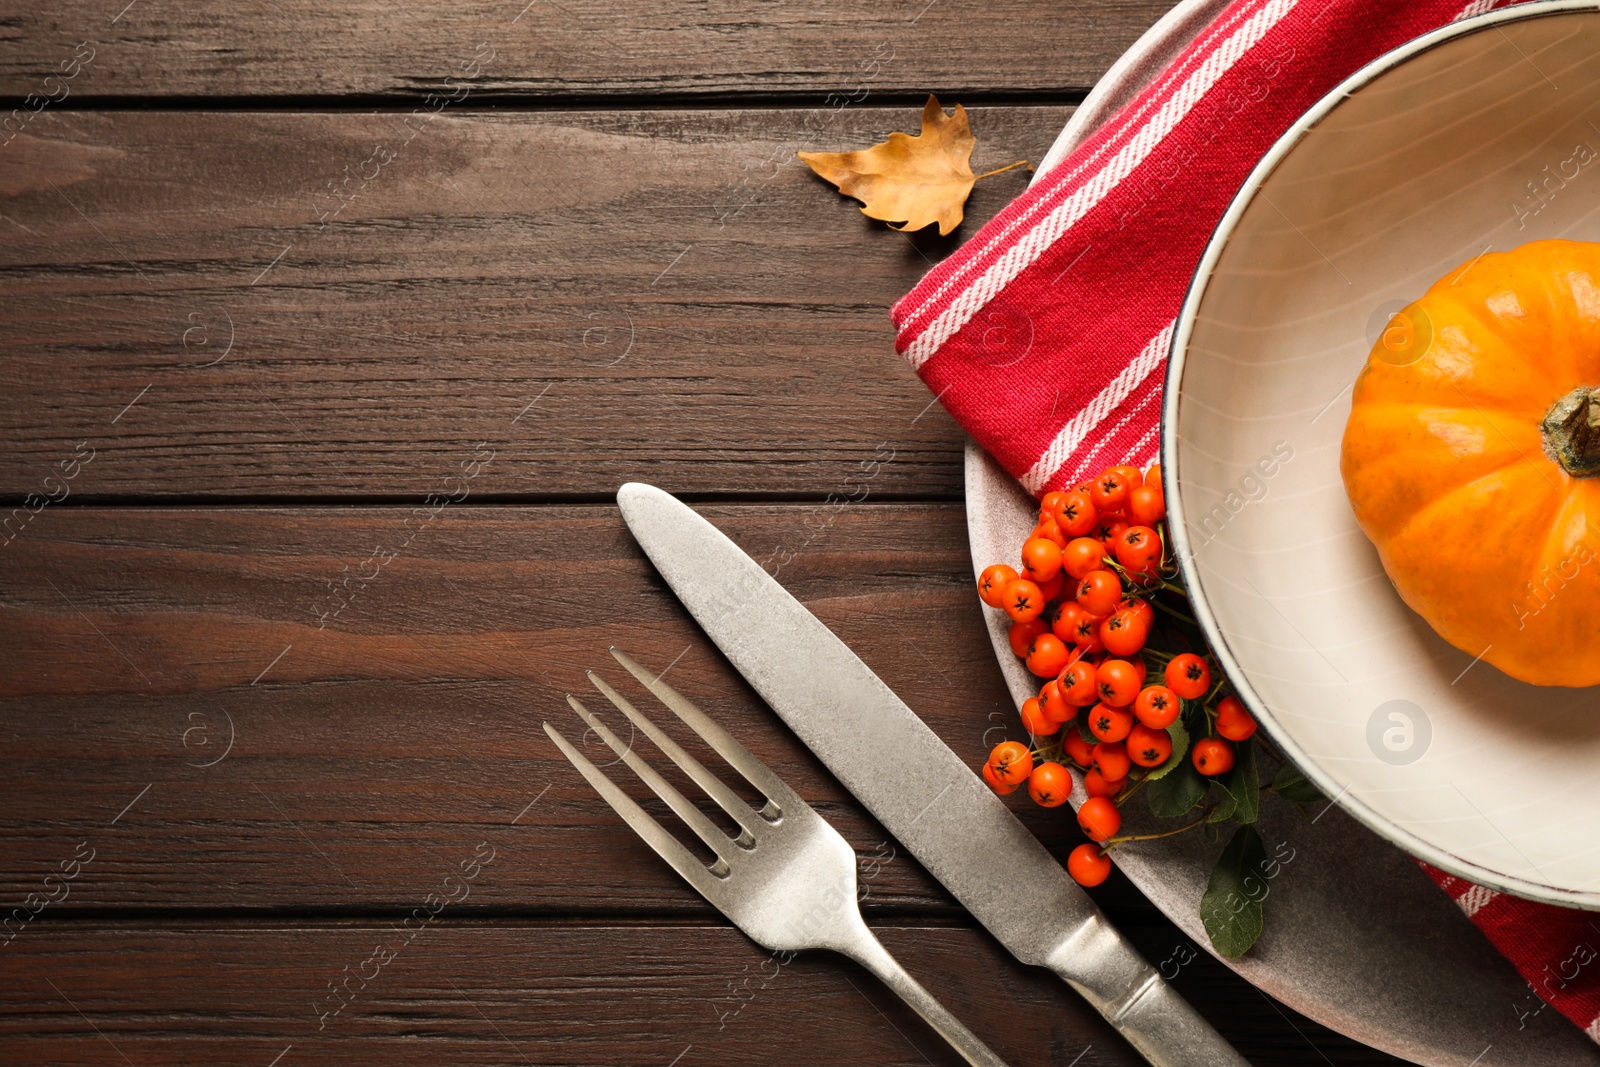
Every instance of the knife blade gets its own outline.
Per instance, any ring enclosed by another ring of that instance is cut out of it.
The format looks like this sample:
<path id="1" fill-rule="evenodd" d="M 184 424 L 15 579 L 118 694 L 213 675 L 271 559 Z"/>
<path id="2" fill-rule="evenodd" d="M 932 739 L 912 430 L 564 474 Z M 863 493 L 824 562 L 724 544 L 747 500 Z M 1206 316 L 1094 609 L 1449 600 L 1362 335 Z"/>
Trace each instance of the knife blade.
<path id="1" fill-rule="evenodd" d="M 1246 1061 L 1120 936 L 1056 860 L 977 776 L 864 662 L 764 569 L 710 522 L 663 490 L 641 483 L 626 483 L 618 492 L 619 508 L 632 534 L 685 608 L 740 674 L 843 784 L 972 915 L 1023 963 L 1051 968 L 1112 1023 L 1149 1062 L 1159 1067 L 1247 1065 Z"/>

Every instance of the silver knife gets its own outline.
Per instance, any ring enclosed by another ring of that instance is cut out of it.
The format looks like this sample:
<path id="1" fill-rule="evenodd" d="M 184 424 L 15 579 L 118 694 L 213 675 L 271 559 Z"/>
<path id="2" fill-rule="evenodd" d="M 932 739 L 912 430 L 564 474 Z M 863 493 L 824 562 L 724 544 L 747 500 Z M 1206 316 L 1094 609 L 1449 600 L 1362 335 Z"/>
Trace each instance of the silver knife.
<path id="1" fill-rule="evenodd" d="M 619 509 L 634 536 L 678 598 L 735 668 L 854 796 L 1021 962 L 1050 968 L 1098 1010 L 1149 1062 L 1160 1067 L 1248 1067 L 1248 1063 L 1117 932 L 1053 857 L 965 763 L 837 637 L 728 537 L 679 500 L 651 485 L 628 482 L 618 492 Z"/>

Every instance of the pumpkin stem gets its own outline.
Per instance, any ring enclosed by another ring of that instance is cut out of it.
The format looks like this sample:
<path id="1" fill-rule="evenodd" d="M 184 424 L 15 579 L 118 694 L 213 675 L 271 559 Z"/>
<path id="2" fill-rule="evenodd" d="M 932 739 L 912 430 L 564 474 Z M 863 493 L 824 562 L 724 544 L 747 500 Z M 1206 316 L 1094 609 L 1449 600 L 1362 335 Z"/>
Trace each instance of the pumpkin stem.
<path id="1" fill-rule="evenodd" d="M 1545 450 L 1570 476 L 1582 478 L 1600 475 L 1600 387 L 1586 387 L 1580 386 L 1556 402 L 1551 408 L 1541 424 Z"/>

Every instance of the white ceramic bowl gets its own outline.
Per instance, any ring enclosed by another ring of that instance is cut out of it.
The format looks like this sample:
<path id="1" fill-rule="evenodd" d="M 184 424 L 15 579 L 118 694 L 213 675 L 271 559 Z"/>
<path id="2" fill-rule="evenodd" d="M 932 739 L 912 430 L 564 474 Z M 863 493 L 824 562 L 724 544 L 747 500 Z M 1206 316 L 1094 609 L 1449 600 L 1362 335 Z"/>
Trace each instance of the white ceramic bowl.
<path id="1" fill-rule="evenodd" d="M 1600 241 L 1600 3 L 1531 4 L 1430 34 L 1363 69 L 1300 120 L 1263 160 L 1230 208 L 1205 255 L 1180 317 L 1167 379 L 1163 449 L 1174 538 L 1198 614 L 1227 670 L 1271 736 L 1325 792 L 1364 823 L 1421 859 L 1493 888 L 1566 905 L 1600 909 L 1600 691 L 1530 687 L 1449 646 L 1401 602 L 1351 513 L 1339 472 L 1340 442 L 1350 407 L 1350 386 L 1387 318 L 1449 270 L 1482 253 L 1553 236 Z"/>

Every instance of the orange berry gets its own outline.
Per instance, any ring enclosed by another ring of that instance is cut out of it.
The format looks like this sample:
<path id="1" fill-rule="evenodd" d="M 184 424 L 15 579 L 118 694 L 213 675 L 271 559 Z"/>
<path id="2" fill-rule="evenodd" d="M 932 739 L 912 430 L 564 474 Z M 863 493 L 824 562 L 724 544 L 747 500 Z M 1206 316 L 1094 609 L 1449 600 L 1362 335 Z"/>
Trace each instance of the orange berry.
<path id="1" fill-rule="evenodd" d="M 1063 640 L 1071 643 L 1075 643 L 1075 631 L 1078 620 L 1084 613 L 1082 607 L 1074 600 L 1067 600 L 1055 606 L 1050 619 L 1050 627 L 1052 632 Z"/>
<path id="2" fill-rule="evenodd" d="M 1090 483 L 1089 498 L 1096 510 L 1103 513 L 1120 510 L 1124 505 L 1131 487 L 1125 477 L 1114 468 L 1107 470 Z"/>
<path id="3" fill-rule="evenodd" d="M 1052 542 L 1059 548 L 1064 548 L 1070 539 L 1053 518 L 1044 518 L 1038 523 L 1030 534 L 1028 539 L 1043 539 Z"/>
<path id="4" fill-rule="evenodd" d="M 1222 737 L 1232 741 L 1244 741 L 1255 733 L 1258 725 L 1240 700 L 1235 696 L 1229 696 L 1220 701 L 1217 708 L 1216 730 Z"/>
<path id="5" fill-rule="evenodd" d="M 1131 770 L 1131 760 L 1128 755 L 1125 742 L 1103 742 L 1094 746 L 1094 763 L 1104 778 L 1113 781 L 1127 777 Z"/>
<path id="6" fill-rule="evenodd" d="M 1071 790 L 1071 777 L 1061 764 L 1051 761 L 1047 761 L 1037 766 L 1030 775 L 1028 781 L 1029 796 L 1042 807 L 1055 807 L 1064 804 L 1069 797 Z"/>
<path id="7" fill-rule="evenodd" d="M 1070 638 L 1082 654 L 1088 654 L 1101 651 L 1105 648 L 1100 637 L 1100 627 L 1107 617 L 1094 615 L 1086 611 L 1079 604 L 1079 611 L 1075 618 Z"/>
<path id="8" fill-rule="evenodd" d="M 1028 668 L 1033 674 L 1040 677 L 1053 678 L 1062 672 L 1069 661 L 1071 653 L 1066 644 L 1052 633 L 1046 632 L 1036 636 L 1030 644 L 1025 654 L 1025 661 Z"/>
<path id="9" fill-rule="evenodd" d="M 1023 704 L 1019 712 L 1024 728 L 1033 736 L 1049 736 L 1059 732 L 1061 724 L 1051 720 L 1043 713 L 1039 698 L 1028 698 Z"/>
<path id="10" fill-rule="evenodd" d="M 1094 705 L 1089 711 L 1087 723 L 1090 732 L 1102 742 L 1114 742 L 1123 740 L 1128 736 L 1134 724 L 1134 718 L 1129 709 L 1114 707 L 1102 703 Z"/>
<path id="11" fill-rule="evenodd" d="M 1134 702 L 1133 709 L 1134 714 L 1141 724 L 1153 729 L 1164 729 L 1177 720 L 1181 710 L 1181 702 L 1171 690 L 1161 685 L 1151 685 L 1143 688 Z"/>
<path id="12" fill-rule="evenodd" d="M 1202 738 L 1195 742 L 1192 752 L 1192 762 L 1197 771 L 1206 777 L 1214 777 L 1228 772 L 1235 765 L 1235 755 L 1233 747 L 1228 741 L 1217 738 Z"/>
<path id="13" fill-rule="evenodd" d="M 1209 668 L 1204 659 L 1192 653 L 1184 653 L 1174 657 L 1165 667 L 1165 681 L 1168 688 L 1184 699 L 1200 699 L 1208 692 L 1211 682 Z"/>
<path id="14" fill-rule="evenodd" d="M 1088 613 L 1099 616 L 1107 616 L 1116 609 L 1123 596 L 1121 580 L 1114 572 L 1104 569 L 1098 569 L 1089 572 L 1080 580 L 1076 588 L 1075 599 Z"/>
<path id="15" fill-rule="evenodd" d="M 1130 760 L 1140 766 L 1150 768 L 1158 767 L 1165 763 L 1172 754 L 1173 745 L 1170 734 L 1164 729 L 1153 729 L 1140 723 L 1134 725 L 1130 731 L 1126 743 Z"/>
<path id="16" fill-rule="evenodd" d="M 1094 529 L 1098 520 L 1098 512 L 1092 503 L 1088 492 L 1081 490 L 1074 490 L 1069 493 L 1054 513 L 1055 520 L 1062 531 L 1070 537 L 1084 536 Z"/>
<path id="17" fill-rule="evenodd" d="M 1121 657 L 1131 657 L 1143 648 L 1148 638 L 1149 626 L 1137 609 L 1120 608 L 1101 624 L 1099 634 L 1102 642 L 1111 654 Z"/>
<path id="18" fill-rule="evenodd" d="M 1148 601 L 1140 597 L 1130 596 L 1120 602 L 1118 610 L 1131 610 L 1143 620 L 1148 628 L 1153 628 L 1155 623 L 1155 612 Z"/>
<path id="19" fill-rule="evenodd" d="M 981 774 L 984 781 L 1000 796 L 1006 796 L 1020 788 L 1020 783 L 1009 783 L 1001 781 L 996 775 L 993 766 L 988 763 L 984 763 Z"/>
<path id="20" fill-rule="evenodd" d="M 1072 578 L 1080 580 L 1092 571 L 1101 569 L 1105 555 L 1104 545 L 1097 539 L 1090 537 L 1078 537 L 1068 542 L 1062 553 L 1062 567 Z"/>
<path id="21" fill-rule="evenodd" d="M 1125 510 L 1130 520 L 1139 525 L 1153 527 L 1166 517 L 1164 497 L 1160 489 L 1149 485 L 1145 485 L 1131 491 Z"/>
<path id="22" fill-rule="evenodd" d="M 1121 514 L 1109 515 L 1103 513 L 1100 521 L 1092 535 L 1098 537 L 1102 542 L 1108 554 L 1115 556 L 1116 546 L 1116 541 L 1131 525 Z"/>
<path id="23" fill-rule="evenodd" d="M 1097 845 L 1085 843 L 1074 848 L 1068 857 L 1067 864 L 1068 873 L 1079 884 L 1086 887 L 1093 887 L 1101 884 L 1110 876 L 1112 864 Z"/>
<path id="24" fill-rule="evenodd" d="M 1130 571 L 1142 575 L 1153 574 L 1158 570 L 1164 550 L 1159 534 L 1148 526 L 1130 525 L 1116 537 L 1114 549 L 1118 562 Z"/>
<path id="25" fill-rule="evenodd" d="M 1045 537 L 1034 537 L 1024 543 L 1021 556 L 1024 567 L 1022 575 L 1036 582 L 1041 582 L 1054 577 L 1062 568 L 1062 549 L 1053 541 Z"/>
<path id="26" fill-rule="evenodd" d="M 1091 797 L 1080 806 L 1077 813 L 1078 822 L 1084 833 L 1093 841 L 1102 842 L 1114 836 L 1120 828 L 1122 820 L 1119 810 L 1111 799 L 1104 797 Z"/>
<path id="27" fill-rule="evenodd" d="M 1019 785 L 1026 779 L 1033 769 L 1034 763 L 1030 749 L 1026 745 L 1013 741 L 1005 741 L 997 745 L 991 752 L 988 762 L 998 779 L 1010 785 Z"/>
<path id="28" fill-rule="evenodd" d="M 1008 631 L 1009 644 L 1014 654 L 1019 657 L 1025 657 L 1034 638 L 1049 631 L 1049 626 L 1041 619 L 1036 618 L 1025 622 L 1013 622 Z"/>
<path id="29" fill-rule="evenodd" d="M 1005 586 L 1003 606 L 1008 616 L 1017 622 L 1033 621 L 1041 615 L 1046 605 L 1046 599 L 1036 583 L 1025 578 L 1018 578 Z"/>
<path id="30" fill-rule="evenodd" d="M 1041 716 L 1051 722 L 1057 724 L 1075 719 L 1078 708 L 1068 703 L 1057 679 L 1052 679 L 1043 686 L 1037 699 Z"/>
<path id="31" fill-rule="evenodd" d="M 1126 481 L 1130 491 L 1143 486 L 1143 476 L 1138 467 L 1131 465 L 1124 464 L 1111 467 L 1110 471 L 1120 474 Z"/>
<path id="32" fill-rule="evenodd" d="M 1067 703 L 1079 707 L 1095 703 L 1098 699 L 1097 674 L 1096 665 L 1086 660 L 1081 660 L 1065 669 L 1058 680 Z"/>
<path id="33" fill-rule="evenodd" d="M 1005 587 L 1018 578 L 1018 573 L 1012 568 L 1002 563 L 986 567 L 979 578 L 978 587 L 980 598 L 988 606 L 997 608 L 1002 607 Z"/>
<path id="34" fill-rule="evenodd" d="M 1116 797 L 1127 785 L 1129 781 L 1125 778 L 1116 780 L 1107 780 L 1098 768 L 1092 768 L 1084 776 L 1084 788 L 1088 796 Z"/>
<path id="35" fill-rule="evenodd" d="M 1066 732 L 1063 741 L 1063 747 L 1066 753 L 1079 767 L 1088 768 L 1092 766 L 1094 761 L 1094 749 L 1098 746 L 1085 741 L 1075 728 Z"/>
<path id="36" fill-rule="evenodd" d="M 1107 659 L 1099 665 L 1096 672 L 1097 690 L 1101 702 L 1116 707 L 1127 707 L 1133 703 L 1141 688 L 1137 669 L 1133 663 L 1119 659 Z"/>

